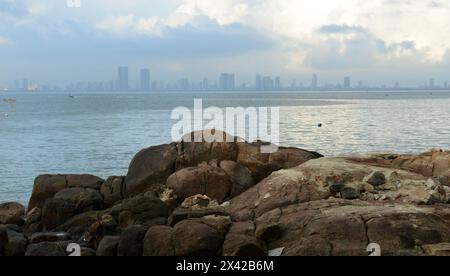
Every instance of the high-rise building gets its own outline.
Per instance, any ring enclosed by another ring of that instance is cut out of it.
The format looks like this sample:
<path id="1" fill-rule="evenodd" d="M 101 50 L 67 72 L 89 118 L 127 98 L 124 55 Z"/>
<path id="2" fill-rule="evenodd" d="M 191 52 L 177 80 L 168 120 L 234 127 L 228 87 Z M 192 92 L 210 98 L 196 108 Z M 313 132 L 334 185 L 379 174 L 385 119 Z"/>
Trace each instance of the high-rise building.
<path id="1" fill-rule="evenodd" d="M 124 66 L 122 66 L 118 68 L 118 74 L 116 88 L 118 90 L 127 91 L 129 88 L 129 78 L 128 67 Z"/>
<path id="2" fill-rule="evenodd" d="M 444 88 L 447 89 L 449 88 L 448 83 L 449 82 L 444 82 Z"/>
<path id="3" fill-rule="evenodd" d="M 230 74 L 224 73 L 220 75 L 219 85 L 221 90 L 228 91 L 235 90 L 235 76 L 234 74 Z"/>
<path id="4" fill-rule="evenodd" d="M 317 74 L 313 74 L 312 78 L 311 87 L 313 89 L 317 89 L 318 87 L 318 79 Z"/>
<path id="5" fill-rule="evenodd" d="M 202 89 L 205 90 L 209 90 L 209 82 L 208 78 L 205 77 L 202 82 Z"/>
<path id="6" fill-rule="evenodd" d="M 344 88 L 346 89 L 350 89 L 351 87 L 351 78 L 349 77 L 345 77 L 344 80 Z"/>
<path id="7" fill-rule="evenodd" d="M 429 87 L 430 89 L 434 89 L 435 87 L 435 79 L 433 78 L 432 77 L 429 81 Z"/>
<path id="8" fill-rule="evenodd" d="M 150 74 L 150 70 L 148 69 L 141 69 L 140 74 L 140 90 L 143 91 L 149 91 L 151 87 Z"/>
<path id="9" fill-rule="evenodd" d="M 14 89 L 12 90 L 19 91 L 21 87 L 20 86 L 20 81 L 18 80 L 17 79 L 14 83 Z"/>
<path id="10" fill-rule="evenodd" d="M 279 76 L 275 78 L 275 90 L 281 90 L 282 88 L 281 79 Z"/>
<path id="11" fill-rule="evenodd" d="M 24 91 L 28 91 L 30 87 L 29 82 L 29 81 L 26 77 L 24 80 L 23 78 L 22 85 L 22 90 Z"/>
<path id="12" fill-rule="evenodd" d="M 178 81 L 178 89 L 181 90 L 190 90 L 190 83 L 188 78 L 184 78 Z"/>
<path id="13" fill-rule="evenodd" d="M 256 77 L 255 86 L 256 90 L 261 90 L 262 88 L 262 80 L 261 75 L 258 74 Z"/>
<path id="14" fill-rule="evenodd" d="M 262 80 L 263 90 L 271 91 L 269 90 L 274 90 L 274 82 L 270 77 L 266 76 L 265 78 L 264 76 Z"/>

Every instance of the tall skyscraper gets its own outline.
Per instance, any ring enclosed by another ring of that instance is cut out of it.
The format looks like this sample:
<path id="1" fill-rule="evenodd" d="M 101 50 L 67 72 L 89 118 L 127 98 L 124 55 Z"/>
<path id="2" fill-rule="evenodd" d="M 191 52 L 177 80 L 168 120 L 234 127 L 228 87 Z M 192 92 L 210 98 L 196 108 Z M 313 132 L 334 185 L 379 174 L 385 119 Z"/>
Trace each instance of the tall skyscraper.
<path id="1" fill-rule="evenodd" d="M 318 87 L 318 79 L 317 74 L 313 74 L 312 78 L 311 87 L 313 89 L 317 89 Z"/>
<path id="2" fill-rule="evenodd" d="M 281 79 L 279 76 L 275 78 L 275 90 L 281 90 L 282 88 Z"/>
<path id="3" fill-rule="evenodd" d="M 149 91 L 151 88 L 150 74 L 150 70 L 148 69 L 141 69 L 140 74 L 140 90 L 143 91 Z"/>
<path id="4" fill-rule="evenodd" d="M 209 83 L 208 78 L 205 77 L 202 82 L 202 89 L 205 90 L 209 90 Z"/>
<path id="5" fill-rule="evenodd" d="M 449 88 L 448 83 L 449 82 L 444 82 L 444 88 L 447 89 Z"/>
<path id="6" fill-rule="evenodd" d="M 178 89 L 181 90 L 185 91 L 186 90 L 190 90 L 190 83 L 188 78 L 184 78 L 178 81 Z"/>
<path id="7" fill-rule="evenodd" d="M 24 80 L 23 78 L 22 85 L 22 90 L 27 91 L 28 91 L 30 87 L 29 82 L 29 81 L 26 77 Z"/>
<path id="8" fill-rule="evenodd" d="M 261 75 L 258 74 L 256 77 L 255 86 L 256 90 L 261 90 L 262 88 L 262 82 Z"/>
<path id="9" fill-rule="evenodd" d="M 344 80 L 344 88 L 346 89 L 350 89 L 351 87 L 351 78 L 349 77 L 345 77 Z"/>
<path id="10" fill-rule="evenodd" d="M 267 77 L 263 77 L 262 81 L 263 89 L 269 91 L 274 90 L 274 82 L 270 77 L 266 76 Z"/>
<path id="11" fill-rule="evenodd" d="M 129 78 L 128 67 L 124 66 L 118 68 L 118 75 L 116 89 L 118 90 L 127 91 L 129 88 Z"/>
<path id="12" fill-rule="evenodd" d="M 435 79 L 433 78 L 432 77 L 429 81 L 429 87 L 430 89 L 434 89 L 435 87 Z"/>
<path id="13" fill-rule="evenodd" d="M 15 91 L 19 91 L 20 89 L 20 81 L 18 80 L 17 79 L 14 83 L 14 89 Z"/>
<path id="14" fill-rule="evenodd" d="M 235 76 L 234 74 L 230 74 L 224 73 L 220 75 L 219 85 L 221 90 L 228 91 L 235 90 Z"/>

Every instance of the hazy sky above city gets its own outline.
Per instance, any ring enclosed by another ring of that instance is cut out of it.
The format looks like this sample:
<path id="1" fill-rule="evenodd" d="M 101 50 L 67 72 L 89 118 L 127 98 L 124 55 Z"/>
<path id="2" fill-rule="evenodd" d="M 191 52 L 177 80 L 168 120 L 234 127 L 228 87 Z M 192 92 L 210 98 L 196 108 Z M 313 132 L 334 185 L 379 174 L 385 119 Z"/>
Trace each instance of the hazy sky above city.
<path id="1" fill-rule="evenodd" d="M 369 84 L 391 84 L 397 81 L 404 85 L 421 85 L 433 76 L 437 83 L 450 80 L 450 1 L 446 0 L 313 0 L 81 0 L 81 8 L 70 8 L 64 0 L 0 0 L 0 84 L 25 77 L 62 84 L 71 81 L 107 80 L 115 78 L 116 67 L 120 65 L 130 65 L 131 78 L 137 78 L 137 70 L 143 66 L 152 69 L 152 78 L 171 80 L 183 77 L 198 79 L 206 76 L 215 79 L 220 72 L 236 72 L 238 81 L 253 82 L 255 73 L 284 76 L 286 82 L 294 78 L 306 82 L 310 81 L 312 73 L 318 73 L 320 82 L 340 82 L 344 76 L 350 75 L 354 81 L 361 80 Z"/>

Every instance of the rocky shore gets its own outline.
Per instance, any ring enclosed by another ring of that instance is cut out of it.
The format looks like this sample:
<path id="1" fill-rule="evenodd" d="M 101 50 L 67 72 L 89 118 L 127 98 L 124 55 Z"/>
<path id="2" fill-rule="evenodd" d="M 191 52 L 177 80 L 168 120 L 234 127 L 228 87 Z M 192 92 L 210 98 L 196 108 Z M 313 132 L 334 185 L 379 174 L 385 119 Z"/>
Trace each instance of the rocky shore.
<path id="1" fill-rule="evenodd" d="M 278 152 L 270 154 L 259 153 L 263 142 L 247 143 L 235 138 L 233 143 L 202 143 L 180 142 L 144 149 L 135 156 L 130 165 L 127 176 L 112 176 L 105 180 L 91 175 L 41 175 L 36 178 L 30 200 L 27 208 L 17 203 L 0 204 L 0 256 L 68 256 L 67 246 L 73 243 L 80 244 L 82 256 L 264 256 L 271 255 L 294 256 L 311 256 L 368 255 L 367 246 L 374 243 L 380 245 L 382 255 L 450 255 L 450 152 L 437 150 L 418 155 L 381 154 L 377 155 L 327 158 L 317 153 L 295 148 L 281 148 Z"/>

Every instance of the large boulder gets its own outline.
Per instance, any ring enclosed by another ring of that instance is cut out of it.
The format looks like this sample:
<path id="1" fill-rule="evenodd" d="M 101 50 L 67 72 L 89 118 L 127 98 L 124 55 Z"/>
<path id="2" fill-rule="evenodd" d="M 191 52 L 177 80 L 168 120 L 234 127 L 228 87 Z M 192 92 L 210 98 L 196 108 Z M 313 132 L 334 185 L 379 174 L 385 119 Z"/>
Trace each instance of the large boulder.
<path id="1" fill-rule="evenodd" d="M 450 152 L 442 150 L 435 150 L 417 155 L 407 155 L 385 154 L 379 154 L 366 156 L 350 157 L 348 159 L 356 162 L 369 164 L 371 165 L 389 168 L 405 170 L 428 177 L 447 179 L 450 177 Z M 448 185 L 450 185 L 449 181 Z"/>
<path id="2" fill-rule="evenodd" d="M 125 177 L 115 176 L 111 177 L 110 177 L 102 184 L 101 189 L 101 193 L 104 199 L 104 202 L 106 206 L 112 206 L 116 203 L 122 200 L 125 196 L 126 191 L 125 190 Z"/>
<path id="3" fill-rule="evenodd" d="M 132 198 L 126 199 L 121 204 L 117 206 L 117 210 L 115 211 L 119 213 L 119 223 L 121 228 L 124 229 L 136 224 L 145 225 L 152 224 L 154 221 L 154 219 L 163 218 L 168 218 L 172 211 L 170 207 L 155 196 L 151 194 L 144 194 Z"/>
<path id="4" fill-rule="evenodd" d="M 77 207 L 75 204 L 65 200 L 59 199 L 54 199 L 52 198 L 47 200 L 42 210 L 42 216 L 41 220 L 44 231 L 48 231 L 52 230 L 61 225 L 76 215 L 77 211 Z"/>
<path id="5" fill-rule="evenodd" d="M 222 169 L 218 167 L 203 163 L 198 166 L 180 170 L 169 177 L 167 181 L 167 186 L 175 191 L 181 201 L 189 197 L 194 196 L 199 194 L 204 195 L 216 200 L 221 201 L 225 200 L 231 193 L 233 188 L 233 182 L 228 174 Z"/>
<path id="6" fill-rule="evenodd" d="M 30 243 L 35 244 L 43 242 L 54 242 L 67 241 L 71 240 L 71 236 L 69 234 L 62 232 L 44 232 L 42 233 L 35 233 L 31 236 L 30 241 Z"/>
<path id="7" fill-rule="evenodd" d="M 214 227 L 204 222 L 204 220 L 198 219 L 183 220 L 175 226 L 173 231 L 172 238 L 174 248 L 176 256 L 215 256 L 218 254 L 224 238 L 220 232 Z"/>
<path id="8" fill-rule="evenodd" d="M 42 175 L 35 178 L 34 185 L 31 197 L 28 206 L 29 210 L 30 210 L 36 207 L 42 209 L 47 199 L 51 198 L 58 192 L 66 188 L 67 184 L 66 177 L 63 175 Z"/>
<path id="9" fill-rule="evenodd" d="M 27 249 L 26 252 L 25 256 L 40 257 L 60 257 L 67 256 L 70 254 L 66 250 L 70 242 L 66 241 L 62 242 L 45 242 L 34 244 L 30 244 Z"/>
<path id="10" fill-rule="evenodd" d="M 90 231 L 93 224 L 100 223 L 99 227 L 102 227 L 103 217 L 109 212 L 105 211 L 92 211 L 84 213 L 73 216 L 64 223 L 54 229 L 54 231 L 59 232 L 65 232 L 69 234 L 74 237 L 80 237 Z"/>
<path id="11" fill-rule="evenodd" d="M 225 171 L 226 174 L 230 177 L 233 182 L 233 186 L 230 197 L 234 197 L 251 188 L 255 184 L 253 178 L 252 173 L 249 169 L 244 166 L 233 161 L 225 160 L 227 161 L 221 161 L 219 165 L 221 169 Z"/>
<path id="12" fill-rule="evenodd" d="M 450 190 L 431 179 L 422 175 L 399 169 L 382 166 L 347 158 L 322 158 L 311 160 L 295 168 L 276 172 L 243 194 L 231 200 L 231 204 L 228 208 L 235 218 L 242 220 L 247 220 L 255 214 L 259 215 L 274 209 L 297 203 L 301 203 L 333 197 L 348 199 L 358 199 L 370 201 L 393 201 L 401 203 L 426 204 L 441 203 L 447 203 L 450 194 Z"/>
<path id="13" fill-rule="evenodd" d="M 142 256 L 143 248 L 143 241 L 146 234 L 149 228 L 146 226 L 138 225 L 134 225 L 124 230 L 120 238 L 118 246 L 118 256 Z"/>
<path id="14" fill-rule="evenodd" d="M 204 162 L 209 162 L 215 160 L 220 163 L 222 161 L 234 161 L 248 168 L 252 174 L 252 179 L 256 182 L 260 181 L 271 173 L 276 170 L 290 168 L 301 164 L 311 159 L 322 157 L 320 154 L 299 149 L 289 148 L 279 148 L 278 152 L 265 154 L 261 153 L 261 146 L 266 145 L 260 142 L 250 144 L 237 137 L 232 137 L 224 132 L 216 131 L 205 131 L 203 132 L 194 132 L 183 137 L 182 141 L 166 145 L 152 147 L 143 150 L 136 155 L 130 165 L 128 173 L 125 180 L 126 192 L 127 196 L 138 194 L 147 191 L 157 191 L 165 184 L 168 177 L 177 171 L 187 168 L 196 166 Z M 235 180 L 243 180 L 241 172 L 238 170 L 236 175 L 230 175 L 231 177 L 236 176 Z M 214 140 L 214 138 L 222 138 L 220 141 Z M 238 183 L 244 183 L 245 188 L 247 180 Z"/>
<path id="15" fill-rule="evenodd" d="M 264 244 L 255 237 L 255 231 L 256 231 L 254 222 L 250 221 L 245 222 L 234 222 L 226 236 L 223 246 L 222 253 L 223 256 L 235 256 L 242 257 L 246 256 L 248 257 L 263 256 L 267 256 L 267 251 Z"/>
<path id="16" fill-rule="evenodd" d="M 91 189 L 100 190 L 101 186 L 104 181 L 104 180 L 98 177 L 93 175 L 86 174 L 78 175 L 73 174 L 69 175 L 66 175 L 67 187 L 70 188 L 87 188 Z"/>
<path id="17" fill-rule="evenodd" d="M 125 180 L 126 186 L 126 192 L 127 196 L 135 195 L 147 191 L 156 190 L 167 181 L 166 180 L 174 171 L 175 164 L 178 154 L 177 144 L 170 144 L 168 145 L 164 145 L 148 148 L 141 151 L 135 156 L 130 164 L 127 176 Z"/>
<path id="18" fill-rule="evenodd" d="M 18 203 L 3 203 L 5 204 L 0 204 L 0 225 L 3 224 L 15 224 L 20 225 L 24 223 L 23 217 L 25 214 L 25 210 L 24 206 Z"/>
<path id="19" fill-rule="evenodd" d="M 173 228 L 166 226 L 154 226 L 149 229 L 146 234 L 144 238 L 144 242 L 143 256 L 175 256 L 175 250 L 174 245 L 172 240 L 173 234 Z"/>
<path id="20" fill-rule="evenodd" d="M 96 190 L 89 188 L 70 188 L 59 191 L 53 198 L 66 201 L 71 203 L 75 205 L 77 210 L 79 213 L 88 211 L 99 210 L 103 208 L 103 199 L 100 193 Z"/>
<path id="21" fill-rule="evenodd" d="M 13 257 L 18 256 L 24 256 L 28 243 L 27 239 L 16 227 L 0 226 L 0 256 L 9 256 Z"/>
<path id="22" fill-rule="evenodd" d="M 314 181 L 307 181 L 303 173 L 298 167 L 293 169 L 279 171 L 274 173 L 249 190 L 231 200 L 227 210 L 233 217 L 237 221 L 247 221 L 253 219 L 255 215 L 260 215 L 274 209 L 292 204 L 329 198 L 330 194 L 329 189 L 318 184 Z"/>
<path id="23" fill-rule="evenodd" d="M 99 190 L 101 185 L 104 181 L 100 178 L 92 175 L 41 175 L 36 178 L 34 184 L 33 191 L 28 205 L 28 209 L 30 210 L 36 207 L 38 207 L 42 209 L 47 199 L 53 198 L 56 193 L 64 189 L 69 188 L 89 188 Z"/>
<path id="24" fill-rule="evenodd" d="M 382 255 L 402 255 L 405 250 L 414 251 L 417 246 L 447 242 L 450 238 L 448 226 L 448 210 L 431 207 L 419 207 L 407 204 L 385 204 L 337 200 L 319 201 L 294 205 L 283 208 L 280 217 L 271 223 L 278 223 L 283 230 L 283 235 L 276 241 L 270 244 L 271 247 L 285 247 L 284 255 L 368 255 L 366 248 L 368 244 L 375 243 L 380 244 L 382 251 Z"/>
<path id="25" fill-rule="evenodd" d="M 239 153 L 236 161 L 240 164 L 248 168 L 252 172 L 253 178 L 256 182 L 258 182 L 269 176 L 272 172 L 284 169 L 288 169 L 302 164 L 312 159 L 322 158 L 323 156 L 317 153 L 295 148 L 289 148 L 279 147 L 278 151 L 271 153 L 261 153 L 261 147 L 266 144 L 259 142 L 253 144 L 243 143 L 239 143 Z"/>
<path id="26" fill-rule="evenodd" d="M 214 256 L 219 255 L 222 244 L 230 223 L 229 218 L 220 216 L 210 216 L 199 219 L 192 219 L 184 220 L 176 224 L 174 228 L 166 226 L 155 226 L 150 228 L 147 232 L 144 239 L 144 247 L 143 256 Z"/>
<path id="27" fill-rule="evenodd" d="M 419 248 L 423 245 L 428 245 L 448 243 L 450 238 L 450 231 L 448 227 L 450 220 L 450 210 L 443 206 L 418 206 L 410 203 L 349 200 L 330 198 L 326 200 L 318 200 L 303 202 L 287 202 L 274 209 L 256 212 L 253 220 L 256 228 L 248 227 L 246 232 L 242 230 L 236 235 L 230 230 L 224 244 L 224 254 L 231 255 L 242 247 L 256 249 L 255 241 L 252 237 L 254 230 L 258 241 L 263 241 L 269 250 L 280 248 L 283 255 L 290 256 L 367 256 L 366 246 L 374 242 L 382 247 L 382 255 L 421 255 L 425 251 Z M 247 222 L 242 222 L 242 225 L 253 226 Z"/>
<path id="28" fill-rule="evenodd" d="M 120 237 L 118 236 L 105 236 L 101 241 L 98 246 L 96 254 L 97 256 L 106 257 L 110 257 L 117 256 L 119 241 L 120 243 Z"/>

